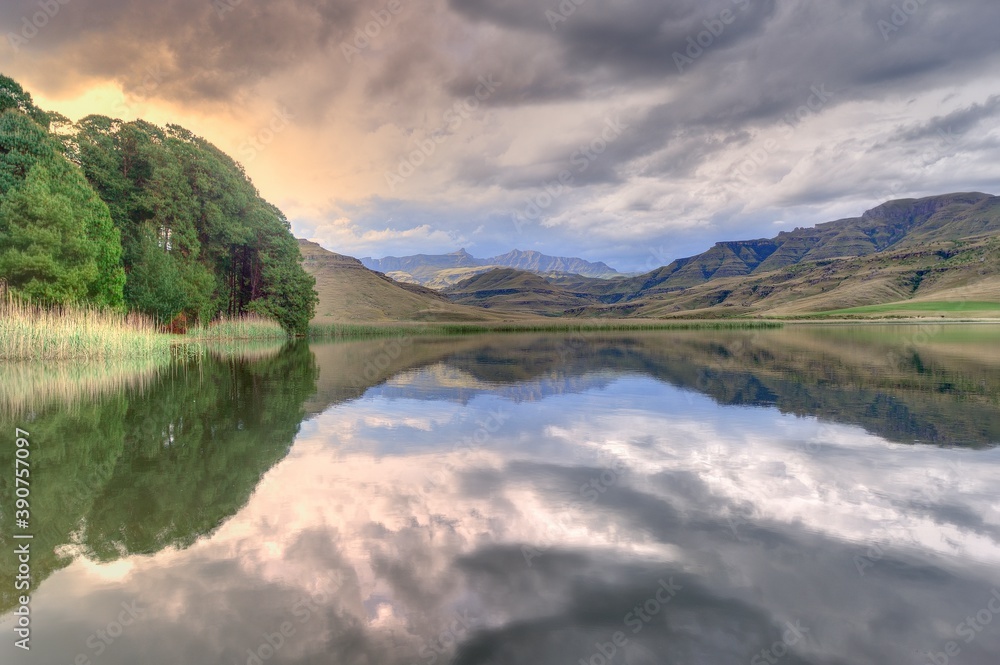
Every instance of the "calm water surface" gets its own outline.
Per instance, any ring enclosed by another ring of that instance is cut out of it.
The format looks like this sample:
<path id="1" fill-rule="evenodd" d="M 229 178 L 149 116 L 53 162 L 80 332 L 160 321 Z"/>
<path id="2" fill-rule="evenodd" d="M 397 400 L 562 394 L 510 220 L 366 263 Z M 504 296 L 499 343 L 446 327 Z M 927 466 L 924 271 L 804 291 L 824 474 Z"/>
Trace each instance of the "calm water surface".
<path id="1" fill-rule="evenodd" d="M 138 376 L 96 377 L 84 392 L 44 387 L 59 368 L 0 368 L 8 387 L 1 396 L 0 662 L 49 664 L 336 664 L 341 665 L 554 664 L 991 664 L 1000 660 L 1000 330 L 992 327 L 798 327 L 773 331 L 479 337 L 303 345 L 186 362 Z M 11 520 L 14 426 L 30 430 L 32 446 L 31 652 L 14 648 L 16 594 Z"/>

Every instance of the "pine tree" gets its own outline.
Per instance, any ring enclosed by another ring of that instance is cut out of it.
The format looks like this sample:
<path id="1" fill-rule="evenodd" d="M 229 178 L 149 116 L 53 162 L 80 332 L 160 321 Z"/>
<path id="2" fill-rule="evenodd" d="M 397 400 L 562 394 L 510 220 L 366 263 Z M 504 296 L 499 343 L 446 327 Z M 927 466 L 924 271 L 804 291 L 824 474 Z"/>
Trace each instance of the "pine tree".
<path id="1" fill-rule="evenodd" d="M 39 115 L 27 94 L 12 94 L 8 78 L 0 76 L 0 236 L 0 277 L 16 292 L 50 304 L 83 303 L 122 309 L 125 275 L 121 263 L 121 241 L 107 207 L 92 189 L 80 170 L 61 155 L 61 145 L 28 114 Z"/>
<path id="2" fill-rule="evenodd" d="M 66 196 L 43 164 L 36 164 L 29 172 L 23 184 L 8 194 L 0 207 L 0 276 L 14 292 L 42 303 L 51 304 L 79 303 L 85 301 L 92 284 L 98 280 L 97 250 L 87 234 L 86 219 L 73 206 L 72 198 Z"/>

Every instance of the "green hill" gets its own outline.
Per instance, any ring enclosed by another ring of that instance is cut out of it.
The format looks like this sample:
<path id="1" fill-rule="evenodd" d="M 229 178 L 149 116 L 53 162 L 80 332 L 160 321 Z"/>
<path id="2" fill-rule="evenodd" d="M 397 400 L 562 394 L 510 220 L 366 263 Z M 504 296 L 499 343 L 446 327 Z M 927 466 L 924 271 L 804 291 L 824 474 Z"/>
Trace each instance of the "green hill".
<path id="1" fill-rule="evenodd" d="M 354 321 L 485 321 L 497 319 L 496 315 L 478 309 L 455 304 L 433 290 L 418 285 L 399 283 L 384 275 L 365 268 L 359 260 L 329 251 L 315 243 L 300 239 L 298 243 L 305 270 L 315 279 L 319 300 L 312 322 L 317 323 L 340 323 Z"/>
<path id="2" fill-rule="evenodd" d="M 860 217 L 840 220 L 778 234 L 775 238 L 718 243 L 705 253 L 677 261 L 652 273 L 613 283 L 608 295 L 618 294 L 626 298 L 688 288 L 717 279 L 763 274 L 800 264 L 839 258 L 861 257 L 888 251 L 922 247 L 928 244 L 1000 233 L 1000 198 L 980 193 L 959 193 L 926 198 L 891 201 L 865 213 Z"/>
<path id="3" fill-rule="evenodd" d="M 499 268 L 467 279 L 443 291 L 453 302 L 511 312 L 520 312 L 547 315 L 559 315 L 569 309 L 586 306 L 596 302 L 589 293 L 575 293 L 551 282 L 538 274 L 507 268 Z"/>

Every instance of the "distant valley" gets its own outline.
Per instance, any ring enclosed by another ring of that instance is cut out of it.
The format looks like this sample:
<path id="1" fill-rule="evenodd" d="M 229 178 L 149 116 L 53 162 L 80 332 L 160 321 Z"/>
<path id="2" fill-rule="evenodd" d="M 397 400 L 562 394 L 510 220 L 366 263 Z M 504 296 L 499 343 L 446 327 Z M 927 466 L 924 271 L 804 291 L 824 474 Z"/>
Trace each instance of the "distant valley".
<path id="1" fill-rule="evenodd" d="M 720 242 L 705 252 L 637 276 L 624 276 L 602 263 L 551 257 L 534 252 L 514 252 L 489 259 L 476 259 L 463 250 L 452 254 L 357 260 L 337 255 L 302 240 L 306 269 L 317 277 L 321 297 L 317 315 L 328 320 L 471 320 L 526 316 L 609 318 L 805 317 L 827 313 L 846 317 L 949 315 L 963 317 L 1000 316 L 1000 198 L 982 193 L 960 193 L 887 202 L 859 216 L 777 234 L 774 238 Z"/>

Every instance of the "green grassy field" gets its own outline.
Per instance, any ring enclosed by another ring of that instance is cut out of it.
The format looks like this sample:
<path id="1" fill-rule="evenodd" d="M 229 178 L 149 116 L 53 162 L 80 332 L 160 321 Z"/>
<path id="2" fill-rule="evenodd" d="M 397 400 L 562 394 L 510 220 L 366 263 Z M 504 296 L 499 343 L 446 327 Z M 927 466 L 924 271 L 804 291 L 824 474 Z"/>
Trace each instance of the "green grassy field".
<path id="1" fill-rule="evenodd" d="M 256 316 L 225 319 L 192 329 L 185 335 L 164 334 L 150 318 L 88 308 L 68 307 L 52 309 L 8 298 L 0 302 L 0 360 L 55 360 L 168 359 L 172 353 L 202 353 L 206 344 L 232 342 L 279 342 L 289 337 L 275 321 Z M 393 336 L 433 336 L 528 332 L 561 333 L 590 332 L 630 332 L 652 330 L 727 329 L 759 329 L 780 327 L 781 323 L 742 320 L 720 321 L 653 321 L 649 320 L 568 322 L 526 319 L 512 322 L 452 323 L 355 323 L 310 325 L 309 337 L 313 339 L 352 339 Z"/>
<path id="2" fill-rule="evenodd" d="M 478 323 L 350 324 L 311 324 L 309 335 L 310 339 L 353 339 L 369 337 L 404 336 L 441 336 L 504 333 L 554 333 L 670 331 L 675 330 L 748 330 L 781 328 L 784 324 L 773 321 L 731 320 L 722 321 L 663 320 L 592 321 L 577 323 L 568 323 L 564 321 L 548 321 L 540 318 L 536 321 L 531 320 L 500 323 Z"/>
<path id="3" fill-rule="evenodd" d="M 810 317 L 831 317 L 857 315 L 927 314 L 936 315 L 953 315 L 951 316 L 994 314 L 1000 317 L 1000 303 L 996 302 L 972 301 L 919 301 L 917 302 L 902 302 L 865 306 L 820 312 L 808 315 Z"/>

